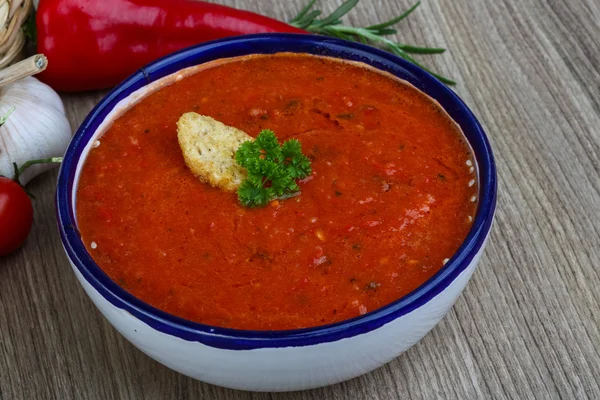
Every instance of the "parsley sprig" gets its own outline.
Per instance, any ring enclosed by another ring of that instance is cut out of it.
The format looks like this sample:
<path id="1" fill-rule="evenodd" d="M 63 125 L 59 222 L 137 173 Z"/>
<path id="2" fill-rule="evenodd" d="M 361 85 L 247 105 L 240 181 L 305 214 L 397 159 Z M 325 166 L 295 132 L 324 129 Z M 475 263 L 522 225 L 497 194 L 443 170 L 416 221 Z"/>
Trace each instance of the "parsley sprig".
<path id="1" fill-rule="evenodd" d="M 262 130 L 254 141 L 249 141 L 242 143 L 236 152 L 235 158 L 237 163 L 247 170 L 248 176 L 241 184 L 237 192 L 240 203 L 247 207 L 258 207 L 266 205 L 272 200 L 286 197 L 300 191 L 295 179 L 303 179 L 312 173 L 309 159 L 302 153 L 300 141 L 291 139 L 280 145 L 273 131 L 269 130 Z"/>

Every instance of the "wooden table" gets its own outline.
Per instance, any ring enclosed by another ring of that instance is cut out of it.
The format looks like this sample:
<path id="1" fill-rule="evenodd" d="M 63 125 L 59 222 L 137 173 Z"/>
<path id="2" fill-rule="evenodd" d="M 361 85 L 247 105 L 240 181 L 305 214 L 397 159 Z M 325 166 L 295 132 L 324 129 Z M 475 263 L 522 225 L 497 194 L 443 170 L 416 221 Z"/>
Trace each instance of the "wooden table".
<path id="1" fill-rule="evenodd" d="M 499 206 L 491 240 L 479 268 L 461 298 L 445 319 L 417 345 L 384 367 L 352 381 L 316 390 L 285 394 L 255 394 L 230 390 L 195 381 L 165 368 L 138 351 L 110 326 L 79 287 L 61 247 L 56 228 L 53 199 L 56 171 L 38 178 L 28 187 L 35 196 L 35 224 L 24 249 L 0 261 L 0 399 L 188 399 L 419 399 L 423 398 L 600 399 L 600 67 L 600 3 L 596 0 L 526 0 L 520 3 L 509 0 L 429 0 L 399 27 L 399 37 L 409 43 L 446 46 L 450 52 L 423 61 L 459 82 L 455 90 L 469 104 L 486 129 L 496 153 L 499 175 Z M 410 5 L 408 0 L 364 0 L 349 18 L 353 25 L 375 23 L 395 15 Z M 231 0 L 222 2 L 282 19 L 289 19 L 305 1 Z M 74 130 L 103 93 L 62 96 Z M 326 9 L 332 9 L 340 0 L 327 0 Z"/>

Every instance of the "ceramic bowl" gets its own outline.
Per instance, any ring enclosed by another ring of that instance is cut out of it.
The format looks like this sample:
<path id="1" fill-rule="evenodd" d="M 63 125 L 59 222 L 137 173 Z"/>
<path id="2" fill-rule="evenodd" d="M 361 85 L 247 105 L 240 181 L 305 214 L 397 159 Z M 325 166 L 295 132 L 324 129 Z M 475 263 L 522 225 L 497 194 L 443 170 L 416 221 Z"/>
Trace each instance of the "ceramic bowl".
<path id="1" fill-rule="evenodd" d="M 256 391 L 286 391 L 313 388 L 340 382 L 368 372 L 395 358 L 425 336 L 450 309 L 471 277 L 484 248 L 492 224 L 496 203 L 496 172 L 490 145 L 480 125 L 472 113 L 454 92 L 423 70 L 389 53 L 365 45 L 311 35 L 265 34 L 236 37 L 203 44 L 183 50 L 158 60 L 135 73 L 109 93 L 90 113 L 75 134 L 60 169 L 56 198 L 58 224 L 64 249 L 79 281 L 95 305 L 117 330 L 143 352 L 173 370 L 203 381 L 232 388 Z M 386 306 L 359 317 L 330 325 L 298 330 L 274 331 L 248 331 L 209 326 L 182 319 L 159 310 L 131 295 L 110 279 L 95 263 L 84 247 L 78 231 L 74 208 L 78 178 L 87 153 L 96 138 L 108 126 L 118 113 L 155 88 L 171 80 L 187 68 L 213 60 L 250 54 L 277 52 L 309 53 L 363 62 L 406 80 L 438 101 L 460 126 L 474 151 L 479 182 L 479 205 L 470 232 L 461 247 L 440 271 L 413 292 Z"/>

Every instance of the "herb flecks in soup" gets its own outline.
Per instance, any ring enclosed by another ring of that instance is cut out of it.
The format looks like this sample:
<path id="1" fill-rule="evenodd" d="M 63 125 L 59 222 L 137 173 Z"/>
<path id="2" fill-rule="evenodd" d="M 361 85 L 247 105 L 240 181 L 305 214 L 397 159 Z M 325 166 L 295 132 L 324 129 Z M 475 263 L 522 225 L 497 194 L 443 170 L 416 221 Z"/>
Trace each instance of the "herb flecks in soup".
<path id="1" fill-rule="evenodd" d="M 78 227 L 92 257 L 115 282 L 137 297 L 164 311 L 201 323 L 243 329 L 291 329 L 333 323 L 373 311 L 409 293 L 436 273 L 458 248 L 469 231 L 477 203 L 477 184 L 472 154 L 459 129 L 436 103 L 408 84 L 364 66 L 315 56 L 281 54 L 233 59 L 229 62 L 205 66 L 198 72 L 150 94 L 116 120 L 90 152 L 81 174 L 77 195 Z M 239 205 L 236 195 L 199 182 L 185 165 L 177 140 L 176 122 L 183 113 L 191 111 L 206 115 L 255 136 L 263 129 L 275 130 L 280 140 L 299 139 L 304 153 L 311 159 L 312 175 L 297 182 L 303 195 L 250 210 Z"/>

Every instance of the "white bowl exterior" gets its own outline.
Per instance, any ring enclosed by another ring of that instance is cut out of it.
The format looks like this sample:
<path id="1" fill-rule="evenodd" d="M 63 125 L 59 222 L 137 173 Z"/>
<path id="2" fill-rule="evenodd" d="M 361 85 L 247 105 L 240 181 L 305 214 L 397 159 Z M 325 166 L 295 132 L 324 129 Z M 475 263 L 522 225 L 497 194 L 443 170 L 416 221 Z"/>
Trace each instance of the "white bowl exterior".
<path id="1" fill-rule="evenodd" d="M 119 332 L 144 353 L 168 367 L 188 376 L 210 383 L 230 388 L 254 391 L 288 391 L 314 388 L 336 383 L 362 375 L 388 362 L 413 345 L 430 331 L 450 309 L 468 282 L 480 258 L 485 243 L 466 269 L 443 291 L 424 305 L 370 332 L 337 341 L 297 347 L 268 348 L 249 350 L 230 350 L 211 347 L 198 342 L 188 341 L 156 330 L 126 311 L 115 306 L 103 297 L 81 274 L 71 261 L 73 269 L 82 286 L 99 310 Z"/>
<path id="2" fill-rule="evenodd" d="M 94 303 L 114 327 L 137 347 L 149 356 L 170 368 L 188 376 L 210 383 L 230 388 L 255 391 L 287 391 L 307 389 L 329 385 L 362 375 L 388 362 L 413 345 L 429 332 L 449 310 L 465 287 L 477 264 L 485 246 L 485 242 L 466 269 L 443 291 L 424 305 L 370 332 L 337 341 L 297 347 L 268 348 L 249 350 L 230 350 L 211 347 L 198 342 L 188 341 L 156 330 L 126 311 L 115 306 L 103 297 L 81 274 L 71 260 L 73 269 L 82 286 Z M 198 66 L 187 68 L 158 80 L 134 92 L 117 104 L 94 133 L 83 152 L 76 170 L 72 202 L 76 204 L 77 185 L 83 164 L 90 149 L 101 142 L 101 136 L 117 117 L 142 98 L 166 85 L 206 67 L 207 63 Z"/>

